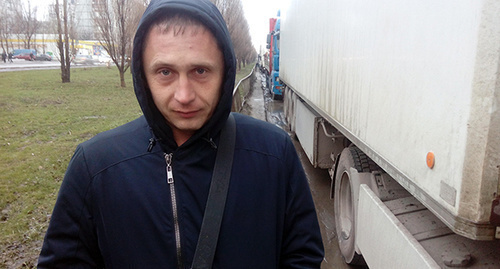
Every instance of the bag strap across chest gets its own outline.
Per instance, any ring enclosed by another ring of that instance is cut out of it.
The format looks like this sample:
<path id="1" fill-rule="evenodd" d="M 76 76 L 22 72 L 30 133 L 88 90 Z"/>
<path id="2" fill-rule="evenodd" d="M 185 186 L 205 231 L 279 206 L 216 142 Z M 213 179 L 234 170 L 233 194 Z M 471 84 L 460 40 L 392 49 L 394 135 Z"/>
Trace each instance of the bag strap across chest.
<path id="1" fill-rule="evenodd" d="M 207 269 L 212 268 L 213 261 L 220 231 L 220 227 L 224 211 L 229 184 L 234 153 L 234 149 L 236 134 L 236 126 L 234 118 L 232 114 L 230 114 L 223 129 L 222 128 L 214 169 L 210 186 L 209 194 L 198 241 L 191 269 Z"/>

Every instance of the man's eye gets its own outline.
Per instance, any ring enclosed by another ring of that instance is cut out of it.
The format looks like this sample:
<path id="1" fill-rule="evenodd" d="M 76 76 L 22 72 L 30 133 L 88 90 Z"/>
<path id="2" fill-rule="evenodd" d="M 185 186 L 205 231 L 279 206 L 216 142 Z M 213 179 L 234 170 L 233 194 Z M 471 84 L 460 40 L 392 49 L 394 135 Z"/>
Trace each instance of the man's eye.
<path id="1" fill-rule="evenodd" d="M 197 74 L 201 74 L 199 75 L 204 74 L 206 73 L 206 70 L 202 68 L 197 68 L 199 69 L 196 69 Z"/>
<path id="2" fill-rule="evenodd" d="M 161 74 L 165 76 L 167 76 L 171 74 L 172 73 L 168 70 L 161 70 Z"/>

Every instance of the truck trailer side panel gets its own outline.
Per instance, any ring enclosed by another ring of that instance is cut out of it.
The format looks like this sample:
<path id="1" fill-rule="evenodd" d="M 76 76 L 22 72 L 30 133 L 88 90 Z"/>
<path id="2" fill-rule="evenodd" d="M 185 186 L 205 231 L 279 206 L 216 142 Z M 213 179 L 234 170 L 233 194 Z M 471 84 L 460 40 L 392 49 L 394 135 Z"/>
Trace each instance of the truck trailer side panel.
<path id="1" fill-rule="evenodd" d="M 457 233 L 475 239 L 490 239 L 494 237 L 494 228 L 489 224 L 493 198 L 498 197 L 500 156 L 500 80 L 499 76 L 500 48 L 500 2 L 493 0 L 431 0 L 413 1 L 383 0 L 374 1 L 362 0 L 314 0 L 306 1 L 292 0 L 281 15 L 280 52 L 280 79 L 318 113 L 336 127 Z M 426 161 L 429 153 L 434 156 L 433 165 L 428 165 Z"/>

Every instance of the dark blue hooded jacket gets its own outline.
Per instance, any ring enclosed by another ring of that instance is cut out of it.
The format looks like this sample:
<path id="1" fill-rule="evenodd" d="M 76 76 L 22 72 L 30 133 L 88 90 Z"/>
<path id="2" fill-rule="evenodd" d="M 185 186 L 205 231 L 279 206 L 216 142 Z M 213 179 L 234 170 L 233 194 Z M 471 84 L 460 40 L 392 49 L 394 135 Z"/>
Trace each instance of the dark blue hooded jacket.
<path id="1" fill-rule="evenodd" d="M 39 261 L 39 268 L 190 268 L 197 242 L 208 194 L 221 129 L 230 113 L 236 66 L 230 37 L 223 19 L 218 10 L 206 0 L 153 0 L 141 20 L 134 42 L 132 70 L 136 95 L 145 116 L 115 129 L 102 133 L 78 146 L 66 172 L 44 241 Z M 319 268 L 323 257 L 323 247 L 315 210 L 306 177 L 288 134 L 273 125 L 235 113 L 236 127 L 236 141 L 230 186 L 214 261 L 214 268 Z M 219 103 L 211 119 L 179 148 L 174 141 L 172 131 L 154 104 L 142 70 L 142 45 L 151 23 L 167 10 L 187 12 L 199 19 L 214 35 L 224 56 L 225 76 Z M 173 183 L 167 183 L 166 161 L 165 154 L 172 156 Z"/>

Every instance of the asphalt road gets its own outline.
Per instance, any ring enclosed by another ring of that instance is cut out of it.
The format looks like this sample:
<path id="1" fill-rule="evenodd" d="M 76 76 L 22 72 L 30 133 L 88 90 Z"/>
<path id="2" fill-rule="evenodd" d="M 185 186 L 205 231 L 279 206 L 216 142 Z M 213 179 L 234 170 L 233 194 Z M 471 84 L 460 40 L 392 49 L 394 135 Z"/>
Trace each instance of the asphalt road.
<path id="1" fill-rule="evenodd" d="M 51 69 L 60 69 L 60 62 L 56 60 L 48 61 L 28 61 L 21 59 L 13 59 L 13 63 L 7 62 L 5 63 L 0 60 L 0 72 L 8 72 L 17 71 L 30 70 Z M 105 64 L 97 63 L 93 65 L 79 65 L 71 64 L 71 68 L 92 67 L 102 66 Z"/>
<path id="2" fill-rule="evenodd" d="M 42 69 L 53 69 L 60 68 L 60 62 L 55 60 L 51 61 L 28 61 L 21 59 L 13 59 L 13 62 L 11 63 L 7 61 L 6 63 L 0 61 L 0 72 L 19 71 L 23 70 Z"/>

